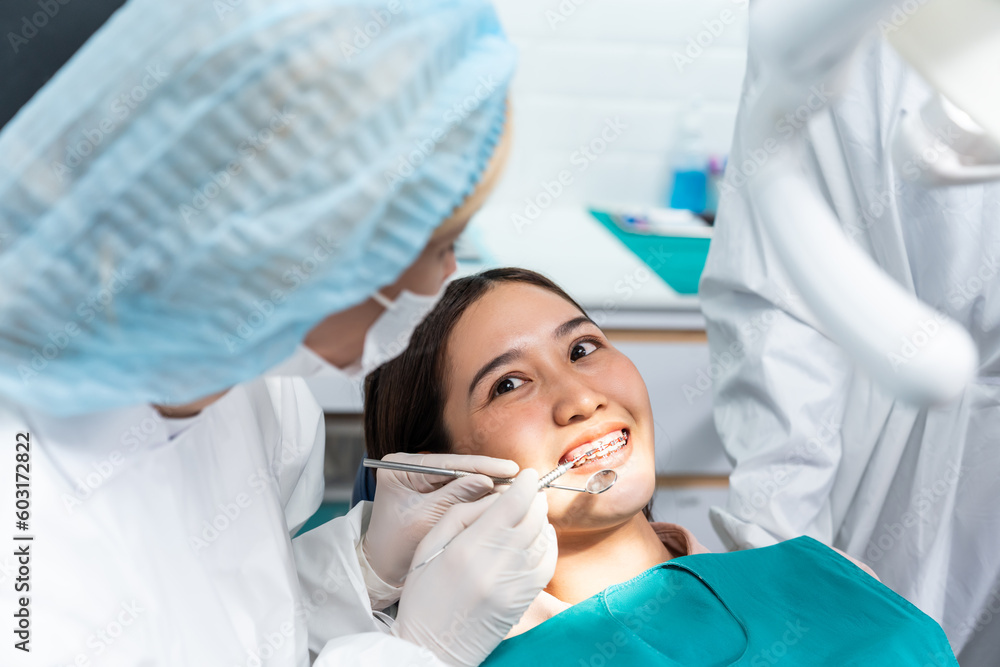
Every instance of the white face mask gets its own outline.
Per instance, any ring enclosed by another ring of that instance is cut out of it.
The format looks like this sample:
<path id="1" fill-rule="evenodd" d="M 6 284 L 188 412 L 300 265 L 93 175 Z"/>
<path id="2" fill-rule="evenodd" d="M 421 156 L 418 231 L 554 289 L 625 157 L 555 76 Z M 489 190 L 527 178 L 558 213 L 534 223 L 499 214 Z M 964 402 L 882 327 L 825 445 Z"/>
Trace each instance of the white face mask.
<path id="1" fill-rule="evenodd" d="M 366 331 L 362 355 L 360 359 L 343 370 L 335 367 L 302 343 L 292 355 L 266 372 L 266 377 L 309 377 L 313 378 L 346 377 L 356 383 L 362 381 L 366 375 L 379 366 L 400 355 L 408 344 L 414 330 L 439 301 L 444 291 L 444 286 L 436 295 L 419 295 L 404 289 L 393 302 L 377 291 L 372 297 L 386 309 Z"/>
<path id="2" fill-rule="evenodd" d="M 299 344 L 293 354 L 284 361 L 273 367 L 264 373 L 265 377 L 301 377 L 320 378 L 337 376 L 344 377 L 344 372 L 334 366 L 303 344 Z"/>
<path id="3" fill-rule="evenodd" d="M 371 297 L 386 308 L 367 331 L 360 363 L 346 370 L 353 375 L 356 371 L 361 378 L 379 366 L 399 356 L 408 345 L 413 332 L 439 301 L 444 291 L 444 286 L 436 295 L 420 295 L 403 289 L 394 301 L 389 300 L 378 291 Z"/>

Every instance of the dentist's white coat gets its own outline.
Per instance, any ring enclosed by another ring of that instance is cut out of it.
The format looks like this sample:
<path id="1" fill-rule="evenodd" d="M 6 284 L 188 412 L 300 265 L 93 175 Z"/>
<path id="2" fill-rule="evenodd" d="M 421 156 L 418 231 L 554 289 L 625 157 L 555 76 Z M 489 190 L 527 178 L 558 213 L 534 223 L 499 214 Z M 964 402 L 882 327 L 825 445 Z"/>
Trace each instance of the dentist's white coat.
<path id="1" fill-rule="evenodd" d="M 853 63 L 846 94 L 832 106 L 833 131 L 825 132 L 815 123 L 808 128 L 811 151 L 802 168 L 831 201 L 847 233 L 899 283 L 970 330 L 981 357 L 979 376 L 954 403 L 924 411 L 894 400 L 857 369 L 837 346 L 816 330 L 777 259 L 760 221 L 764 213 L 744 186 L 724 195 L 701 290 L 712 358 L 723 372 L 714 384 L 715 422 L 735 467 L 727 510 L 713 512 L 713 523 L 729 547 L 746 548 L 807 533 L 870 564 L 884 582 L 942 623 L 964 667 L 1000 665 L 1000 260 L 1000 185 L 927 190 L 913 184 L 912 176 L 922 168 L 919 158 L 897 170 L 889 156 L 892 131 L 902 113 L 916 113 L 932 93 L 923 81 L 902 62 L 885 42 L 876 41 Z M 727 178 L 740 185 L 767 153 L 746 142 L 745 120 L 756 95 L 754 43 Z M 775 125 L 776 138 L 792 129 L 787 119 Z M 906 352 L 916 341 L 900 341 L 901 356 Z M 836 174 L 846 167 L 846 182 Z"/>
<path id="2" fill-rule="evenodd" d="M 60 420 L 35 413 L 0 410 L 0 436 L 8 445 L 0 470 L 11 483 L 14 475 L 13 441 L 17 432 L 30 432 L 31 520 L 31 654 L 14 651 L 9 633 L 0 654 L 2 665 L 201 666 L 308 666 L 310 649 L 319 655 L 315 665 L 411 664 L 441 665 L 429 652 L 382 632 L 373 615 L 356 546 L 367 517 L 366 504 L 297 539 L 290 539 L 320 505 L 323 487 L 323 413 L 301 379 L 271 377 L 241 384 L 190 420 L 164 420 L 148 405 Z M 11 556 L 2 557 L 4 614 L 13 613 Z M 13 517 L 13 485 L 9 483 L 0 504 L 5 516 Z"/>

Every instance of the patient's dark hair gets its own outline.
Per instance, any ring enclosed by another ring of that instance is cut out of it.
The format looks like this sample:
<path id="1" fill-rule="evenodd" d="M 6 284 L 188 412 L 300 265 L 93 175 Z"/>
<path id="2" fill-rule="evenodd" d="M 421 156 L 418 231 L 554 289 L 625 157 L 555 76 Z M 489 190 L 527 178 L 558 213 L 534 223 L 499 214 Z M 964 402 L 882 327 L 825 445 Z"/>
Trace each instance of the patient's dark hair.
<path id="1" fill-rule="evenodd" d="M 444 368 L 447 342 L 456 323 L 467 309 L 495 286 L 507 283 L 519 283 L 533 285 L 549 291 L 570 303 L 585 315 L 583 308 L 554 282 L 533 271 L 517 268 L 500 268 L 486 271 L 451 282 L 437 305 L 414 331 L 409 344 L 401 355 L 381 366 L 366 377 L 364 391 L 364 435 L 368 457 L 379 459 L 393 452 L 474 453 L 476 439 L 489 436 L 490 430 L 473 434 L 473 442 L 453 443 L 444 423 Z M 642 510 L 648 520 L 652 520 L 651 502 Z"/>
<path id="2" fill-rule="evenodd" d="M 536 286 L 549 291 L 569 302 L 584 314 L 583 308 L 551 280 L 530 270 L 517 268 L 500 268 L 457 279 L 450 283 L 438 304 L 415 330 L 408 346 L 401 355 L 370 373 L 365 380 L 364 415 L 364 433 L 368 456 L 379 459 L 392 452 L 470 453 L 472 443 L 453 443 L 443 423 L 446 344 L 455 325 L 467 309 L 496 285 L 508 283 L 522 283 Z"/>

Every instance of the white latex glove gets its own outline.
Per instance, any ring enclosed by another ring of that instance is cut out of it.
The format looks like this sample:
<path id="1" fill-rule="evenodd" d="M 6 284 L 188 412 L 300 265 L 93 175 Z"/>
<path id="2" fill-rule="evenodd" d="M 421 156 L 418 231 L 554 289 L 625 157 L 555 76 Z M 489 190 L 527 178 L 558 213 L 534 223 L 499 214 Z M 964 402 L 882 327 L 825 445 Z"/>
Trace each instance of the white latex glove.
<path id="1" fill-rule="evenodd" d="M 506 492 L 450 509 L 419 546 L 414 557 L 414 565 L 421 563 L 454 538 L 443 552 L 428 564 L 410 573 L 405 584 L 392 634 L 428 649 L 448 665 L 477 666 L 492 652 L 551 579 L 555 571 L 557 552 L 555 532 L 547 519 L 546 495 L 537 491 L 538 472 L 526 468 Z"/>
<path id="2" fill-rule="evenodd" d="M 362 540 L 361 547 L 370 567 L 381 580 L 392 587 L 400 587 L 409 569 L 417 546 L 450 507 L 456 504 L 468 503 L 482 497 L 493 489 L 493 482 L 485 476 L 477 475 L 461 478 L 443 477 L 383 469 L 378 469 L 376 491 L 370 522 Z M 383 460 L 476 472 L 496 477 L 514 477 L 520 468 L 512 461 L 481 456 L 446 454 L 412 454 L 398 453 L 386 456 Z"/>

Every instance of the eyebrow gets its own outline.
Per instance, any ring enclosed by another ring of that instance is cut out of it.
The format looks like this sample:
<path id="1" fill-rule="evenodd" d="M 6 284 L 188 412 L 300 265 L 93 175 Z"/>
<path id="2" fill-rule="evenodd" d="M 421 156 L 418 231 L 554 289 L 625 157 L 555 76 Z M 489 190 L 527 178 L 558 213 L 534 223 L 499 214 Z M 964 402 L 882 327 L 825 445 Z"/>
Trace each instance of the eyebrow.
<path id="1" fill-rule="evenodd" d="M 470 397 L 483 378 L 498 368 L 522 358 L 524 353 L 522 348 L 513 348 L 497 356 L 486 364 L 477 372 L 469 386 L 469 393 Z M 558 339 L 566 336 L 585 324 L 594 324 L 590 317 L 580 316 L 563 323 L 556 328 L 553 334 L 553 338 Z"/>
<path id="2" fill-rule="evenodd" d="M 597 326 L 588 316 L 579 316 L 564 323 L 557 327 L 554 333 L 553 337 L 557 339 L 564 337 L 576 330 L 579 327 L 585 324 L 591 324 Z"/>
<path id="3" fill-rule="evenodd" d="M 499 355 L 483 366 L 477 373 L 470 384 L 469 389 L 470 398 L 476 387 L 485 376 L 502 366 L 517 360 L 523 356 L 523 349 L 516 348 L 507 351 Z"/>

